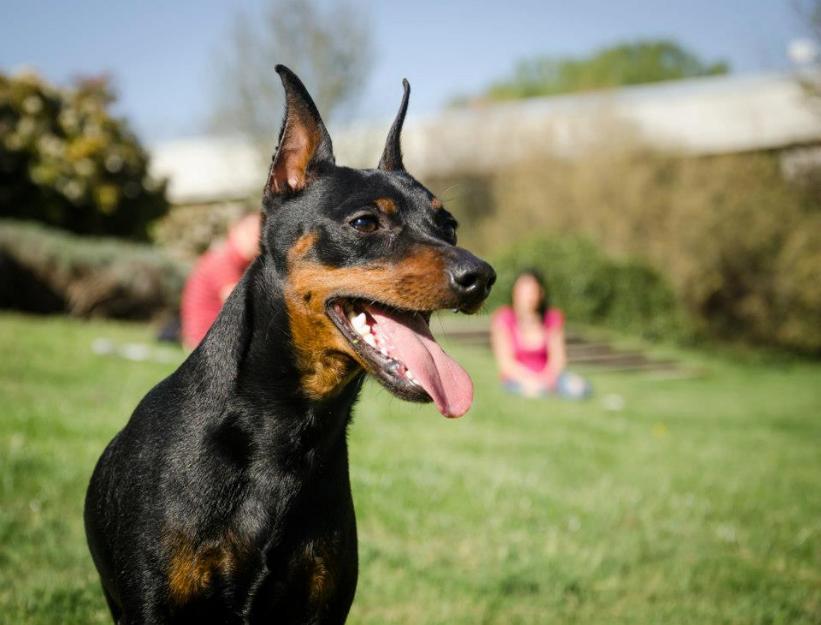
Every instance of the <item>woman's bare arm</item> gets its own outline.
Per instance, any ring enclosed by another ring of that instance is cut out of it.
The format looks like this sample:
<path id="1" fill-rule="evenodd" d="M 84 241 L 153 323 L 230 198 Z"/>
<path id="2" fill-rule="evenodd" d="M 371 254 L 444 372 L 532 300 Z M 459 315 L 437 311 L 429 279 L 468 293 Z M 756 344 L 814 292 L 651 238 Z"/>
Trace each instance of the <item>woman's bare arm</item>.
<path id="1" fill-rule="evenodd" d="M 549 357 L 548 362 L 544 370 L 544 374 L 550 386 L 554 384 L 556 379 L 567 365 L 567 358 L 565 334 L 563 327 L 547 330 L 547 345 Z"/>

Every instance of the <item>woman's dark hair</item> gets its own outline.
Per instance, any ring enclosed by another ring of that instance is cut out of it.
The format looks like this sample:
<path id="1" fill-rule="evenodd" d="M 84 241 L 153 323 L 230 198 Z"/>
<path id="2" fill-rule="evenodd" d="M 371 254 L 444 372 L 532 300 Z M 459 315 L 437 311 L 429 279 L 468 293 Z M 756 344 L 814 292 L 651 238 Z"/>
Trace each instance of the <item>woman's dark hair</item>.
<path id="1" fill-rule="evenodd" d="M 537 308 L 541 317 L 544 317 L 550 305 L 546 281 L 542 272 L 534 267 L 529 267 L 519 271 L 513 283 L 511 290 L 510 300 L 512 303 L 513 297 L 513 287 L 520 278 L 526 276 L 530 276 L 537 282 L 541 289 L 542 295 Z"/>

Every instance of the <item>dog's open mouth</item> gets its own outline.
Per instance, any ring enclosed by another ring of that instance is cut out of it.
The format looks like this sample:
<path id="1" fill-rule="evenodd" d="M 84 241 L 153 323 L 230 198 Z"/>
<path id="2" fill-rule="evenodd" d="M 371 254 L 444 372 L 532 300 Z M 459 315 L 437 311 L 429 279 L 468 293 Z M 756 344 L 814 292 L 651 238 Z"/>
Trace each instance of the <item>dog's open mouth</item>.
<path id="1" fill-rule="evenodd" d="M 376 303 L 353 299 L 339 298 L 328 302 L 327 311 L 329 316 L 365 363 L 369 372 L 394 394 L 409 401 L 433 401 L 445 417 L 459 417 L 467 412 L 473 400 L 473 384 L 467 372 L 439 346 L 431 334 L 429 326 L 430 312 L 400 310 Z"/>

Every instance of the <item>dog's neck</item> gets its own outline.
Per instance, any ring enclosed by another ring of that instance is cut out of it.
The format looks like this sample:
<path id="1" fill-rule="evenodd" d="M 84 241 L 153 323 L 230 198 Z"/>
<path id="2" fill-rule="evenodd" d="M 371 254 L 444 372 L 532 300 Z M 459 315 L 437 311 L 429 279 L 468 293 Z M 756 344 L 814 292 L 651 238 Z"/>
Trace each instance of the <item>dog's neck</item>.
<path id="1" fill-rule="evenodd" d="M 281 281 L 263 258 L 259 258 L 250 267 L 227 300 L 218 318 L 202 343 L 189 357 L 188 375 L 194 376 L 205 397 L 198 401 L 204 411 L 213 415 L 216 419 L 237 408 L 252 416 L 267 433 L 268 438 L 298 440 L 305 449 L 293 451 L 299 454 L 329 450 L 346 444 L 345 431 L 350 420 L 351 409 L 359 393 L 364 375 L 359 375 L 334 397 L 322 400 L 310 400 L 301 392 L 295 352 L 291 344 Z"/>

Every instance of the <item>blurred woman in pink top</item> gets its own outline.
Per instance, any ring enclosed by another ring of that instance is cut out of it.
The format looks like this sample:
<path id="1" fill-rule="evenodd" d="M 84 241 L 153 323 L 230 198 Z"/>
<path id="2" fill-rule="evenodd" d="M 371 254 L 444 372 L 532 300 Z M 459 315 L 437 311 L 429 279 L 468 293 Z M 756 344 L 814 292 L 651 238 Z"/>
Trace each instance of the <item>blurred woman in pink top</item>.
<path id="1" fill-rule="evenodd" d="M 564 316 L 560 310 L 549 307 L 544 280 L 538 271 L 529 269 L 519 273 L 512 290 L 512 306 L 505 306 L 497 310 L 493 316 L 491 330 L 492 347 L 504 386 L 508 391 L 530 397 L 544 396 L 553 393 L 570 398 L 582 398 L 590 395 L 590 386 L 583 378 L 566 371 L 567 359 L 564 330 Z"/>

